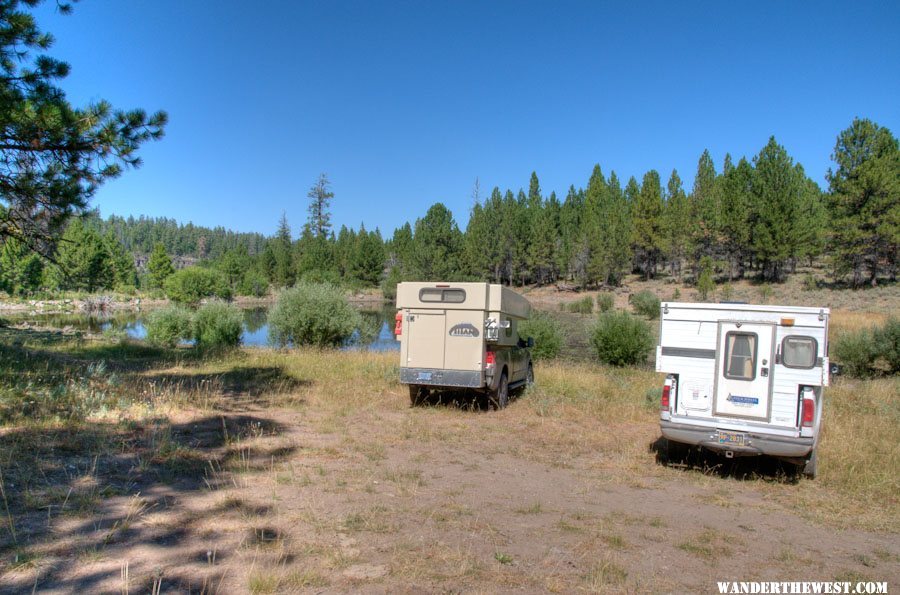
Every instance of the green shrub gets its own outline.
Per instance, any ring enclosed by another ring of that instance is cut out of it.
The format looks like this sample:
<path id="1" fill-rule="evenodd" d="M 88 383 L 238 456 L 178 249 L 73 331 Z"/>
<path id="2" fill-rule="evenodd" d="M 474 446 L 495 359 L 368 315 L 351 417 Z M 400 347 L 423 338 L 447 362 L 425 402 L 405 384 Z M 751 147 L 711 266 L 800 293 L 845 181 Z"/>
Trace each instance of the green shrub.
<path id="1" fill-rule="evenodd" d="M 774 291 L 770 284 L 763 284 L 758 288 L 758 292 L 761 303 L 765 304 L 769 302 L 773 295 Z"/>
<path id="2" fill-rule="evenodd" d="M 193 325 L 193 335 L 197 346 L 204 348 L 224 348 L 237 346 L 240 342 L 243 325 L 243 314 L 239 308 L 222 302 L 212 302 L 202 305 L 194 316 Z"/>
<path id="3" fill-rule="evenodd" d="M 591 341 L 600 361 L 606 363 L 618 366 L 631 365 L 644 363 L 653 347 L 653 336 L 649 324 L 625 312 L 608 312 L 600 315 L 592 332 Z"/>
<path id="4" fill-rule="evenodd" d="M 894 318 L 890 318 L 882 327 L 876 328 L 873 334 L 873 338 L 877 355 L 882 361 L 887 372 L 891 374 L 900 374 L 900 319 Z"/>
<path id="5" fill-rule="evenodd" d="M 596 296 L 596 301 L 598 309 L 601 313 L 609 311 L 613 309 L 614 305 L 614 298 L 613 294 L 609 293 L 601 293 Z"/>
<path id="6" fill-rule="evenodd" d="M 815 291 L 818 287 L 818 282 L 815 276 L 811 274 L 808 274 L 804 276 L 802 283 L 803 289 L 805 291 Z"/>
<path id="7" fill-rule="evenodd" d="M 262 273 L 255 269 L 250 269 L 244 274 L 239 283 L 237 289 L 237 293 L 243 296 L 262 297 L 268 294 L 269 286 L 268 279 Z"/>
<path id="8" fill-rule="evenodd" d="M 593 313 L 594 300 L 589 296 L 585 296 L 579 300 L 566 304 L 566 309 L 568 312 L 582 314 L 589 314 Z"/>
<path id="9" fill-rule="evenodd" d="M 196 305 L 204 298 L 215 297 L 227 300 L 231 298 L 231 292 L 227 280 L 223 274 L 216 270 L 197 267 L 189 267 L 176 271 L 165 280 L 164 287 L 167 297 L 179 304 Z"/>
<path id="10" fill-rule="evenodd" d="M 152 344 L 169 347 L 174 347 L 181 341 L 192 337 L 192 317 L 190 311 L 179 306 L 169 306 L 150 313 L 146 322 L 147 340 Z"/>
<path id="11" fill-rule="evenodd" d="M 648 290 L 644 290 L 631 296 L 630 301 L 633 308 L 636 313 L 646 316 L 652 320 L 658 318 L 660 314 L 660 300 L 654 293 Z"/>
<path id="12" fill-rule="evenodd" d="M 337 346 L 345 342 L 361 324 L 359 312 L 349 304 L 342 291 L 334 285 L 302 282 L 293 288 L 283 291 L 268 316 L 270 343 L 279 346 L 298 345 Z"/>
<path id="13" fill-rule="evenodd" d="M 855 331 L 843 333 L 833 342 L 831 348 L 833 360 L 841 364 L 843 373 L 849 376 L 866 378 L 873 375 L 875 362 L 877 355 L 872 331 L 868 328 Z"/>
<path id="14" fill-rule="evenodd" d="M 535 345 L 532 349 L 532 356 L 536 360 L 557 358 L 561 350 L 563 341 L 563 334 L 556 320 L 541 312 L 534 312 L 531 319 L 523 321 L 519 324 L 519 336 L 523 338 L 533 337 Z"/>

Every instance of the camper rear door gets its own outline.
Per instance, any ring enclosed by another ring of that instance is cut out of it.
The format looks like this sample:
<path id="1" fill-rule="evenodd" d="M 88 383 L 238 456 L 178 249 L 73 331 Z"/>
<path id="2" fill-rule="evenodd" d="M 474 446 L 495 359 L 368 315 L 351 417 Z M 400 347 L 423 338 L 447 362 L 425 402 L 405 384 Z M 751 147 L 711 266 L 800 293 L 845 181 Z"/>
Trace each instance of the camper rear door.
<path id="1" fill-rule="evenodd" d="M 719 322 L 715 402 L 715 415 L 762 421 L 769 421 L 774 353 L 775 325 L 766 323 L 732 322 Z"/>
<path id="2" fill-rule="evenodd" d="M 404 332 L 408 334 L 407 358 L 406 367 L 415 368 L 444 368 L 444 360 L 446 317 L 444 310 L 410 310 Z"/>

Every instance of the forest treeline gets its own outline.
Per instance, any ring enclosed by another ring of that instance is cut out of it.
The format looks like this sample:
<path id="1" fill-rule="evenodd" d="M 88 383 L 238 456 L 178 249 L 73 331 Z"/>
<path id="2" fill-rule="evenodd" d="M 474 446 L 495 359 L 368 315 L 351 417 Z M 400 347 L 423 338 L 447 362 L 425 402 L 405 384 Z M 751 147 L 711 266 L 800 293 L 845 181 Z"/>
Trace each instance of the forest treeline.
<path id="1" fill-rule="evenodd" d="M 691 284 L 702 278 L 737 279 L 751 275 L 765 281 L 780 282 L 800 264 L 819 260 L 826 263 L 833 279 L 858 286 L 896 278 L 900 245 L 900 149 L 892 132 L 868 120 L 858 119 L 838 135 L 827 176 L 828 188 L 824 192 L 773 136 L 755 156 L 735 158 L 727 154 L 719 168 L 707 150 L 700 156 L 691 189 L 686 189 L 677 170 L 662 176 L 656 169 L 624 181 L 596 165 L 583 188 L 570 187 L 565 197 L 543 193 L 537 173 L 532 173 L 527 190 L 493 190 L 482 198 L 476 182 L 473 205 L 465 230 L 460 229 L 451 212 L 441 203 L 432 204 L 424 216 L 395 230 L 391 237 L 384 239 L 378 229 L 332 227 L 330 209 L 333 194 L 324 173 L 308 193 L 309 214 L 296 240 L 285 215 L 273 237 L 177 223 L 170 219 L 108 217 L 103 221 L 95 212 L 72 219 L 59 240 L 53 261 L 42 258 L 11 238 L 0 249 L 0 290 L 21 295 L 56 289 L 89 291 L 162 287 L 184 256 L 216 274 L 231 293 L 260 295 L 302 280 L 328 281 L 356 287 L 382 285 L 389 296 L 399 280 L 484 280 L 515 285 L 563 283 L 579 287 L 614 286 L 631 272 L 651 278 L 664 273 Z"/>

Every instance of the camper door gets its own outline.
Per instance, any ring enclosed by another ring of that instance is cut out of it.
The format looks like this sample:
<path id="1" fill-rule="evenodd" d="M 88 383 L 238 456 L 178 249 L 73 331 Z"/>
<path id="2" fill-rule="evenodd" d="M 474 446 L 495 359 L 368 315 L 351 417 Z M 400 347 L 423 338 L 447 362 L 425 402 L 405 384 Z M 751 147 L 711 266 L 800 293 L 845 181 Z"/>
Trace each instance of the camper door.
<path id="1" fill-rule="evenodd" d="M 718 338 L 716 384 L 714 407 L 714 415 L 765 421 L 769 421 L 772 386 L 771 372 L 774 364 L 774 346 L 775 324 L 723 320 L 719 325 Z"/>

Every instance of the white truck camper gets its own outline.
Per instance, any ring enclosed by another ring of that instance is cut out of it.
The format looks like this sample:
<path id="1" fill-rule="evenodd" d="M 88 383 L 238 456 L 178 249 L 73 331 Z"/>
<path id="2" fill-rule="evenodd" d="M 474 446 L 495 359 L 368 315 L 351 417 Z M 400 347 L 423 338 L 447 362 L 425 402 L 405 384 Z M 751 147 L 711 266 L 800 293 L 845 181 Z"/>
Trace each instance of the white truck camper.
<path id="1" fill-rule="evenodd" d="M 656 356 L 656 371 L 667 373 L 661 400 L 660 419 L 661 433 L 673 451 L 681 445 L 701 446 L 728 456 L 769 455 L 796 464 L 807 477 L 814 478 L 817 470 L 816 446 L 822 421 L 823 389 L 829 382 L 828 337 L 829 309 L 763 305 L 668 302 L 661 304 L 660 333 Z"/>

